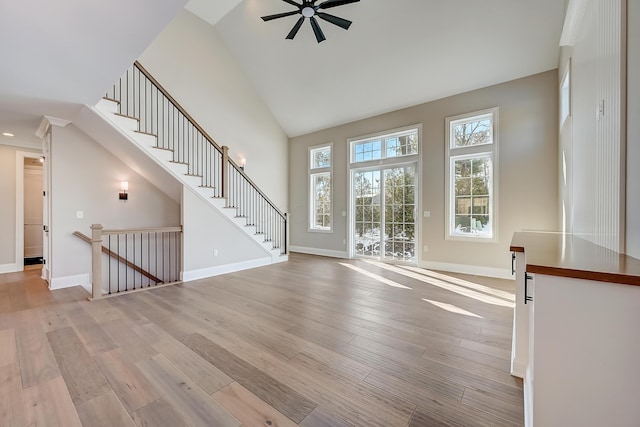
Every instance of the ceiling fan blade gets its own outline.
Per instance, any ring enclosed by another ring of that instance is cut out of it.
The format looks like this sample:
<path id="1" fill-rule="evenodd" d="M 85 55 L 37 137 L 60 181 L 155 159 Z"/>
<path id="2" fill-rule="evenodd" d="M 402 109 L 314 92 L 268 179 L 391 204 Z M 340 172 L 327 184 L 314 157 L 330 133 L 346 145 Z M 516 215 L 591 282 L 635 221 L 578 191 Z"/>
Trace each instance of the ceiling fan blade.
<path id="1" fill-rule="evenodd" d="M 358 2 L 361 0 L 327 0 L 317 6 L 320 9 L 325 9 L 348 4 Z"/>
<path id="2" fill-rule="evenodd" d="M 317 21 L 314 17 L 310 17 L 310 22 L 312 27 L 318 43 L 321 43 L 322 41 L 326 40 L 326 38 L 319 25 Z"/>
<path id="3" fill-rule="evenodd" d="M 291 11 L 293 12 L 289 12 L 271 15 L 261 17 L 262 20 L 266 22 L 271 20 L 285 17 L 301 13 L 298 11 Z"/>
<path id="4" fill-rule="evenodd" d="M 352 22 L 350 21 L 336 16 L 321 12 L 317 12 L 316 15 L 320 18 L 331 23 L 340 27 L 346 30 L 348 30 Z"/>
<path id="5" fill-rule="evenodd" d="M 305 18 L 301 16 L 292 29 L 286 37 L 286 39 L 294 39 L 294 38 L 299 30 L 303 23 Z"/>
<path id="6" fill-rule="evenodd" d="M 297 7 L 301 9 L 302 7 L 301 5 L 292 0 L 281 0 L 287 3 Z"/>

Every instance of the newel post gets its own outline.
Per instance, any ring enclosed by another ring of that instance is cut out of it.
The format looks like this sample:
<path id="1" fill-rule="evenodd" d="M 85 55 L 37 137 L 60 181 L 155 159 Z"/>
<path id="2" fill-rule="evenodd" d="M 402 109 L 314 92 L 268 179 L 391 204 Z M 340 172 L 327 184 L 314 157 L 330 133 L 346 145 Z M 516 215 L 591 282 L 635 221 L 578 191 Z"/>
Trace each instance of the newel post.
<path id="1" fill-rule="evenodd" d="M 91 242 L 92 248 L 92 295 L 91 299 L 96 299 L 102 297 L 102 232 L 103 226 L 100 224 L 91 224 L 92 236 Z"/>
<path id="2" fill-rule="evenodd" d="M 222 192 L 221 196 L 227 200 L 227 206 L 228 204 L 228 185 L 229 157 L 228 153 L 229 147 L 227 146 L 222 146 L 222 175 L 221 179 L 222 187 L 221 192 Z"/>

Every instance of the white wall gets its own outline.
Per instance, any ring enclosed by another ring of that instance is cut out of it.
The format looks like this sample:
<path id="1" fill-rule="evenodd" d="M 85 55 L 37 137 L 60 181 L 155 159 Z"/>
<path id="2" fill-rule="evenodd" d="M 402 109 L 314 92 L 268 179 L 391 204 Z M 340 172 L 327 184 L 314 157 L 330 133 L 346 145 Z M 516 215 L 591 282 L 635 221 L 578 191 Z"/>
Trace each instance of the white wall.
<path id="1" fill-rule="evenodd" d="M 288 202 L 287 187 L 287 137 L 265 104 L 251 85 L 246 75 L 222 42 L 214 27 L 185 10 L 173 20 L 139 58 L 141 63 L 218 143 L 229 147 L 231 157 L 238 162 L 240 158 L 246 158 L 246 172 L 282 210 L 286 210 Z"/>
<path id="2" fill-rule="evenodd" d="M 422 244 L 428 246 L 428 252 L 418 254 L 421 265 L 442 267 L 486 274 L 509 275 L 509 246 L 513 232 L 525 229 L 554 230 L 558 229 L 558 179 L 557 166 L 558 88 L 557 69 L 502 84 L 450 97 L 291 139 L 290 144 L 290 167 L 291 245 L 331 252 L 343 252 L 347 250 L 343 242 L 347 232 L 347 218 L 340 216 L 341 211 L 347 211 L 348 197 L 348 156 L 347 139 L 415 124 L 422 123 L 422 209 L 431 211 L 431 218 L 424 218 L 419 212 Z M 486 109 L 499 106 L 499 177 L 498 236 L 496 243 L 476 242 L 470 243 L 445 239 L 445 117 Z M 308 233 L 308 147 L 328 142 L 334 143 L 333 186 L 334 233 Z"/>
<path id="3" fill-rule="evenodd" d="M 640 1 L 628 1 L 627 74 L 627 151 L 626 155 L 627 167 L 626 195 L 627 199 L 626 228 L 626 254 L 640 259 L 640 168 L 638 164 L 640 160 L 640 129 L 638 125 L 640 121 Z"/>
<path id="4" fill-rule="evenodd" d="M 183 189 L 182 211 L 184 250 L 184 273 L 185 281 L 214 275 L 238 269 L 242 266 L 259 265 L 271 262 L 268 253 L 247 235 L 236 227 L 224 216 L 203 200 L 186 185 Z M 213 255 L 216 250 L 218 255 Z"/>
<path id="5" fill-rule="evenodd" d="M 90 226 L 95 223 L 101 224 L 106 228 L 129 228 L 175 226 L 180 225 L 180 209 L 178 204 L 132 170 L 72 124 L 65 127 L 53 126 L 50 161 L 51 173 L 51 185 L 50 189 L 51 203 L 50 234 L 52 249 L 51 257 L 51 288 L 81 284 L 76 282 L 87 280 L 91 269 L 90 246 L 71 234 L 76 230 L 90 236 Z M 118 200 L 120 181 L 129 181 L 129 199 L 126 203 Z M 77 219 L 77 211 L 82 211 L 83 219 Z"/>
<path id="6" fill-rule="evenodd" d="M 561 144 L 570 154 L 568 165 L 573 184 L 570 196 L 564 202 L 570 204 L 571 217 L 568 229 L 592 242 L 617 251 L 624 251 L 625 241 L 624 224 L 625 208 L 625 143 L 624 82 L 621 78 L 624 65 L 622 15 L 623 0 L 601 2 L 590 0 L 584 3 L 584 16 L 574 44 L 568 52 L 566 47 L 561 57 L 571 56 L 572 72 L 572 128 L 570 132 L 562 131 Z"/>

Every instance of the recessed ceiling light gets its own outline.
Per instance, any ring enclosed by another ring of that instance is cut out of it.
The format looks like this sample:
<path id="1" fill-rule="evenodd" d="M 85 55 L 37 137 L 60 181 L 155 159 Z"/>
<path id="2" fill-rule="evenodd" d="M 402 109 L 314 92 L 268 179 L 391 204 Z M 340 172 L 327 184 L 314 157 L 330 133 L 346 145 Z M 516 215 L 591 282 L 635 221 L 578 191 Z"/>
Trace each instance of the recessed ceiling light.
<path id="1" fill-rule="evenodd" d="M 15 136 L 14 135 L 14 134 L 7 132 L 5 132 L 1 134 L 4 136 L 11 137 Z"/>

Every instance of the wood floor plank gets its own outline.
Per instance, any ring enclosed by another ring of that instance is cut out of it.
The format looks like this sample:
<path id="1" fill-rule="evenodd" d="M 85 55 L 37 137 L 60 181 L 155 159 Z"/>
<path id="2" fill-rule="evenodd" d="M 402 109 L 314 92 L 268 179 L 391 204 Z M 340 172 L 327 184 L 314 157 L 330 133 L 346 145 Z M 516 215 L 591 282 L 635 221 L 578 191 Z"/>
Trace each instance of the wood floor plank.
<path id="1" fill-rule="evenodd" d="M 466 427 L 439 415 L 427 412 L 427 411 L 419 407 L 418 407 L 414 413 L 409 423 L 408 427 Z"/>
<path id="2" fill-rule="evenodd" d="M 108 321 L 100 324 L 103 330 L 121 351 L 122 355 L 131 362 L 135 363 L 142 360 L 150 358 L 159 353 L 146 343 L 141 336 L 134 332 L 133 328 L 139 326 L 137 323 L 133 323 L 128 319 L 118 319 L 116 320 Z"/>
<path id="3" fill-rule="evenodd" d="M 524 423 L 524 409 L 522 400 L 515 402 L 505 400 L 489 392 L 468 388 L 466 388 L 461 402 L 466 405 L 488 413 L 516 424 L 520 424 Z"/>
<path id="4" fill-rule="evenodd" d="M 0 330 L 0 367 L 8 365 L 12 365 L 17 363 L 17 350 L 15 334 L 15 329 L 6 329 L 4 330 Z"/>
<path id="5" fill-rule="evenodd" d="M 338 417 L 331 414 L 323 409 L 323 408 L 319 406 L 299 424 L 302 427 L 351 427 L 348 423 Z"/>
<path id="6" fill-rule="evenodd" d="M 124 407 L 112 391 L 110 391 L 81 404 L 76 407 L 77 412 L 81 422 L 84 427 L 111 427 L 115 426 L 124 427 L 136 427 L 133 421 L 129 416 Z"/>
<path id="7" fill-rule="evenodd" d="M 230 347 L 233 352 L 263 371 L 277 378 L 281 382 L 305 395 L 333 414 L 341 418 L 351 425 L 367 427 L 384 427 L 392 425 L 406 425 L 412 411 L 411 407 L 404 415 L 389 407 L 384 406 L 381 399 L 377 399 L 369 395 L 369 389 L 351 380 L 336 382 L 332 376 L 320 375 L 315 368 L 298 364 L 294 366 L 290 361 L 285 362 L 264 352 L 258 351 L 245 343 L 239 342 Z"/>
<path id="8" fill-rule="evenodd" d="M 236 382 L 234 382 L 211 396 L 215 400 L 245 426 L 295 427 L 297 424 L 292 421 Z"/>
<path id="9" fill-rule="evenodd" d="M 78 404 L 92 399 L 111 390 L 110 386 L 99 368 L 89 354 L 73 328 L 69 327 L 53 331 L 47 333 L 47 337 L 51 346 L 54 355 L 68 389 L 73 402 L 77 405 Z"/>
<path id="10" fill-rule="evenodd" d="M 28 426 L 67 427 L 82 427 L 81 423 L 66 386 L 63 378 L 60 376 L 40 383 L 29 388 L 24 389 L 23 394 L 25 412 Z"/>
<path id="11" fill-rule="evenodd" d="M 134 330 L 153 348 L 169 360 L 173 365 L 197 384 L 210 395 L 234 381 L 231 378 L 219 369 L 204 359 L 182 343 L 166 333 L 156 326 L 151 324 L 134 327 Z"/>
<path id="12" fill-rule="evenodd" d="M 182 342 L 202 357 L 224 372 L 230 377 L 290 419 L 297 423 L 301 421 L 318 405 L 289 387 L 281 383 L 198 333 L 195 333 L 183 338 Z"/>
<path id="13" fill-rule="evenodd" d="M 24 388 L 28 388 L 45 381 L 58 377 L 60 373 L 56 360 L 46 336 L 43 330 L 39 311 L 35 309 L 15 312 L 16 338 L 21 379 Z"/>
<path id="14" fill-rule="evenodd" d="M 150 382 L 154 385 L 175 408 L 191 427 L 207 427 L 213 425 L 224 427 L 229 426 L 238 427 L 241 423 L 228 413 L 203 390 L 179 371 L 163 355 L 157 355 L 151 359 L 138 362 L 137 365 Z"/>
<path id="15" fill-rule="evenodd" d="M 137 427 L 190 427 L 178 412 L 166 399 L 162 398 L 150 404 L 131 414 L 131 416 Z"/>
<path id="16" fill-rule="evenodd" d="M 0 365 L 0 426 L 8 426 L 17 427 L 26 426 L 25 409 L 23 403 L 23 391 L 17 363 Z"/>
<path id="17" fill-rule="evenodd" d="M 118 347 L 104 332 L 95 320 L 85 311 L 85 306 L 89 309 L 88 302 L 85 304 L 76 304 L 68 311 L 68 315 L 77 331 L 87 350 L 91 355 L 98 353 L 112 350 Z"/>
<path id="18" fill-rule="evenodd" d="M 460 344 L 461 347 L 469 349 L 492 356 L 500 358 L 505 360 L 510 361 L 511 355 L 511 351 L 490 345 L 485 344 L 477 342 L 470 340 L 463 339 Z"/>
<path id="19" fill-rule="evenodd" d="M 162 394 L 151 385 L 133 363 L 123 357 L 119 349 L 102 353 L 95 355 L 95 360 L 111 386 L 115 394 L 124 406 L 128 413 L 133 412 L 162 397 Z"/>

